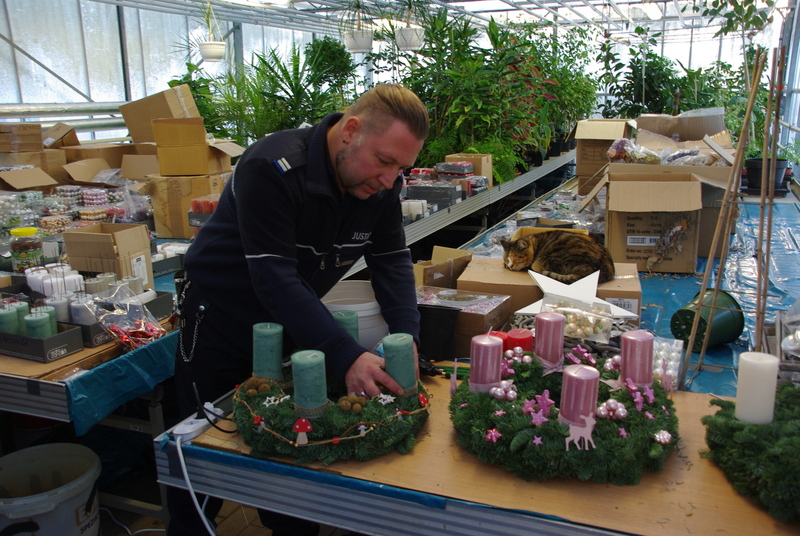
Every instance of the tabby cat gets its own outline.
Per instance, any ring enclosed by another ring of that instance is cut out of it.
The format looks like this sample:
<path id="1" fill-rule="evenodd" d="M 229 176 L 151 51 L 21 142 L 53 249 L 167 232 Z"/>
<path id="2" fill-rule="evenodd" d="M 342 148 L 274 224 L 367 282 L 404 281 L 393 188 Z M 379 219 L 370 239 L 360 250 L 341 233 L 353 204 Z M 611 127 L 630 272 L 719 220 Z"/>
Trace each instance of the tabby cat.
<path id="1" fill-rule="evenodd" d="M 531 270 L 565 283 L 571 283 L 599 270 L 599 282 L 603 283 L 614 278 L 614 265 L 609 251 L 590 236 L 561 230 L 554 230 L 533 234 L 532 227 L 520 227 L 509 240 L 502 239 L 501 243 L 504 249 L 504 267 L 516 271 Z"/>

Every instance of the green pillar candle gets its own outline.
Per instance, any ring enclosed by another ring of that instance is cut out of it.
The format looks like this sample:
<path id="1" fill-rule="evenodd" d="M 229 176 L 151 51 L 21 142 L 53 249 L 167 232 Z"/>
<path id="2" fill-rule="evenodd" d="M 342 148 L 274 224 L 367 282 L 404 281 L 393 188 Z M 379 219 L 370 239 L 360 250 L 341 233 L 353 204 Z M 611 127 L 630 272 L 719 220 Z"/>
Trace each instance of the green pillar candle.
<path id="1" fill-rule="evenodd" d="M 358 313 L 355 311 L 336 311 L 332 313 L 332 315 L 339 326 L 347 331 L 349 335 L 359 342 L 359 336 Z"/>
<path id="2" fill-rule="evenodd" d="M 31 313 L 42 313 L 47 315 L 49 319 L 50 323 L 50 328 L 52 336 L 53 335 L 58 333 L 57 322 L 55 307 L 47 305 L 44 305 L 32 308 L 31 309 Z"/>
<path id="3" fill-rule="evenodd" d="M 262 377 L 283 380 L 282 364 L 283 346 L 283 326 L 279 324 L 275 323 L 264 322 L 253 325 L 253 375 Z"/>
<path id="4" fill-rule="evenodd" d="M 17 312 L 18 320 L 18 332 L 20 335 L 27 336 L 27 332 L 25 320 L 24 320 L 26 315 L 30 314 L 30 307 L 28 302 L 24 301 L 15 301 L 17 302 L 12 302 L 8 305 L 12 308 Z"/>
<path id="5" fill-rule="evenodd" d="M 299 414 L 312 418 L 322 414 L 327 403 L 327 390 L 325 368 L 325 357 L 323 352 L 315 350 L 296 351 L 291 357 L 294 389 L 294 403 Z"/>
<path id="6" fill-rule="evenodd" d="M 0 332 L 12 334 L 19 334 L 19 318 L 15 308 L 9 307 L 0 308 Z"/>
<path id="7" fill-rule="evenodd" d="M 410 334 L 398 333 L 387 335 L 382 339 L 382 343 L 385 360 L 385 370 L 394 380 L 398 382 L 405 392 L 405 396 L 410 396 L 416 393 L 416 374 L 417 364 L 414 356 L 413 345 L 413 338 Z"/>
<path id="8" fill-rule="evenodd" d="M 43 339 L 51 336 L 52 334 L 49 315 L 43 313 L 32 313 L 25 316 L 25 320 L 28 336 L 32 338 L 38 338 Z"/>

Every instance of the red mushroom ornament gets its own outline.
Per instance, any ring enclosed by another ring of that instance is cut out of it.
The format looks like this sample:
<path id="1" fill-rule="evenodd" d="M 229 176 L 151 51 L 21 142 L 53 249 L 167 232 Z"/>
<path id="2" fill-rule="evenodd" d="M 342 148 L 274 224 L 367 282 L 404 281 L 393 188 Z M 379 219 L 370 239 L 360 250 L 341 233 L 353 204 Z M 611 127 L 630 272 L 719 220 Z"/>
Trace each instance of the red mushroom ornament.
<path id="1" fill-rule="evenodd" d="M 304 445 L 308 443 L 307 433 L 313 430 L 313 428 L 310 421 L 306 418 L 300 418 L 293 424 L 293 431 L 297 433 L 297 437 L 296 442 L 299 445 Z"/>

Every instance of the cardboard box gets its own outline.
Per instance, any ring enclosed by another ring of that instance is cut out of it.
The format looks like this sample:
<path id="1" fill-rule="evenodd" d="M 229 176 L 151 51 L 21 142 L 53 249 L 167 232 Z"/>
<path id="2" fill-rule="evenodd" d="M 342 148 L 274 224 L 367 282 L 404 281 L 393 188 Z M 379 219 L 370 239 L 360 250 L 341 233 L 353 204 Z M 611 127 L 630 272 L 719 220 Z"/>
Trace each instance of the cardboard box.
<path id="1" fill-rule="evenodd" d="M 75 162 L 69 163 L 63 166 L 66 171 L 74 183 L 84 184 L 90 184 L 102 186 L 102 183 L 95 182 L 95 179 L 100 172 L 111 168 L 107 161 L 103 158 L 92 158 Z"/>
<path id="2" fill-rule="evenodd" d="M 9 122 L 0 122 L 0 152 L 25 152 L 38 151 L 42 149 L 41 134 L 41 125 L 37 123 Z"/>
<path id="3" fill-rule="evenodd" d="M 494 184 L 493 172 L 492 155 L 490 154 L 464 153 L 445 155 L 445 162 L 469 161 L 474 165 L 473 175 L 486 176 L 489 182 L 488 186 L 491 188 Z"/>
<path id="4" fill-rule="evenodd" d="M 670 173 L 677 173 L 682 174 L 689 173 L 699 176 L 702 182 L 702 201 L 703 207 L 700 214 L 700 227 L 698 247 L 698 256 L 704 257 L 709 255 L 714 234 L 716 230 L 717 220 L 730 176 L 733 168 L 726 166 L 681 166 L 614 163 L 608 165 L 607 172 L 612 173 L 657 174 L 668 179 Z M 722 241 L 720 240 L 713 256 L 718 259 L 722 249 Z M 738 206 L 734 208 L 738 218 Z M 735 230 L 735 225 L 732 229 L 732 235 Z"/>
<path id="5" fill-rule="evenodd" d="M 58 184 L 56 180 L 51 177 L 40 168 L 27 168 L 23 169 L 0 172 L 0 178 L 3 182 L 2 189 L 9 190 L 41 189 L 43 187 L 53 186 Z"/>
<path id="6" fill-rule="evenodd" d="M 472 337 L 476 335 L 483 334 L 493 329 L 498 330 L 502 329 L 512 314 L 510 296 L 482 292 L 477 294 L 471 292 L 430 286 L 419 286 L 417 290 L 418 302 L 459 308 L 460 310 L 454 332 L 452 348 L 453 357 L 469 357 Z"/>
<path id="7" fill-rule="evenodd" d="M 614 279 L 605 283 L 598 285 L 597 292 L 597 297 L 619 307 L 637 315 L 641 317 L 642 299 L 642 288 L 638 270 L 636 264 L 628 263 L 614 263 L 615 275 Z M 630 321 L 638 326 L 639 318 Z"/>
<path id="8" fill-rule="evenodd" d="M 674 135 L 678 137 L 677 141 L 684 142 L 688 140 L 702 140 L 705 135 L 712 136 L 725 130 L 724 107 L 698 109 L 684 112 L 676 116 L 665 114 L 643 114 L 636 119 L 636 125 L 638 129 L 647 131 L 665 136 L 671 139 Z"/>
<path id="9" fill-rule="evenodd" d="M 60 149 L 44 149 L 44 163 L 42 168 L 45 172 L 56 180 L 60 184 L 70 184 L 70 177 L 64 167 L 67 163 L 66 159 L 66 155 L 64 151 Z"/>
<path id="10" fill-rule="evenodd" d="M 577 141 L 576 156 L 576 167 L 575 174 L 578 176 L 591 177 L 608 163 L 607 151 L 615 139 L 631 138 L 637 122 L 627 119 L 586 119 L 578 122 L 576 126 L 575 137 Z"/>
<path id="11" fill-rule="evenodd" d="M 70 264 L 77 271 L 96 273 L 105 272 L 115 272 L 119 280 L 130 275 L 142 278 L 144 288 L 153 289 L 153 276 L 151 259 L 149 234 L 146 226 L 141 224 L 119 224 L 101 223 L 61 233 Z"/>
<path id="12" fill-rule="evenodd" d="M 59 332 L 51 337 L 41 339 L 0 332 L 0 353 L 39 362 L 48 363 L 77 352 L 83 349 L 81 330 L 74 326 L 58 323 Z"/>
<path id="13" fill-rule="evenodd" d="M 202 116 L 195 118 L 172 118 L 154 119 L 152 122 L 153 133 L 157 147 L 163 147 L 208 146 L 206 137 L 207 133 L 205 129 Z"/>
<path id="14" fill-rule="evenodd" d="M 431 260 L 418 262 L 413 265 L 416 286 L 423 285 L 444 288 L 455 288 L 456 281 L 465 269 L 472 259 L 472 252 L 465 250 L 434 246 Z"/>
<path id="15" fill-rule="evenodd" d="M 194 234 L 194 228 L 189 224 L 188 216 L 191 206 L 191 200 L 205 195 L 221 193 L 225 183 L 232 173 L 222 173 L 200 176 L 185 176 L 167 177 L 159 175 L 148 175 L 148 182 L 143 191 L 150 196 L 153 207 L 156 232 L 160 238 L 191 238 Z"/>
<path id="16" fill-rule="evenodd" d="M 66 123 L 58 122 L 42 134 L 42 144 L 44 148 L 54 149 L 67 146 L 81 145 L 75 129 Z"/>
<path id="17" fill-rule="evenodd" d="M 33 166 L 44 169 L 45 165 L 45 154 L 43 150 L 38 151 L 10 152 L 0 153 L 0 167 Z"/>
<path id="18" fill-rule="evenodd" d="M 136 147 L 130 143 L 95 143 L 86 145 L 68 146 L 63 148 L 68 163 L 76 162 L 89 159 L 96 159 L 101 158 L 105 160 L 110 168 L 117 169 L 121 168 L 123 155 L 129 155 L 136 154 Z"/>
<path id="19" fill-rule="evenodd" d="M 232 155 L 226 152 L 216 145 L 212 146 L 205 145 L 203 146 L 168 147 L 158 147 L 157 151 L 159 166 L 159 174 L 163 176 L 186 176 L 218 174 L 232 171 L 231 160 Z"/>
<path id="20" fill-rule="evenodd" d="M 131 155 L 124 155 L 122 160 L 121 177 L 136 181 L 146 181 L 149 175 L 158 174 L 159 166 L 157 156 L 153 155 L 148 155 L 135 154 Z"/>
<path id="21" fill-rule="evenodd" d="M 695 273 L 699 235 L 699 216 L 702 205 L 702 182 L 699 176 L 685 173 L 653 174 L 616 174 L 607 173 L 601 181 L 583 201 L 582 206 L 586 206 L 600 189 L 607 186 L 605 245 L 616 262 L 635 262 L 639 271 L 686 273 Z M 668 247 L 662 247 L 666 241 Z"/>
<path id="22" fill-rule="evenodd" d="M 188 85 L 183 84 L 155 94 L 120 106 L 120 110 L 134 143 L 155 142 L 152 126 L 152 120 L 160 118 L 178 118 L 201 117 Z"/>

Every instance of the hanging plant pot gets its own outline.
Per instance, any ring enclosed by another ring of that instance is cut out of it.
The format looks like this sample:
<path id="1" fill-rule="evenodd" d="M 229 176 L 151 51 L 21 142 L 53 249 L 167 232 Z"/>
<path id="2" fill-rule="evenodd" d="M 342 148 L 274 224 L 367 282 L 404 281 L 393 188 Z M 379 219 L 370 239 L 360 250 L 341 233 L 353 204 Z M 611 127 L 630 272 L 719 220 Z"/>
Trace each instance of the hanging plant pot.
<path id="1" fill-rule="evenodd" d="M 345 32 L 344 36 L 345 44 L 348 50 L 353 53 L 366 53 L 371 52 L 372 48 L 374 30 L 356 30 Z"/>
<path id="2" fill-rule="evenodd" d="M 215 62 L 220 61 L 223 59 L 225 51 L 225 41 L 209 41 L 199 43 L 199 51 L 203 61 L 210 62 Z"/>
<path id="3" fill-rule="evenodd" d="M 423 47 L 425 31 L 424 28 L 414 27 L 406 27 L 402 28 L 398 28 L 395 32 L 395 39 L 399 50 L 404 51 L 413 51 L 418 50 Z"/>

